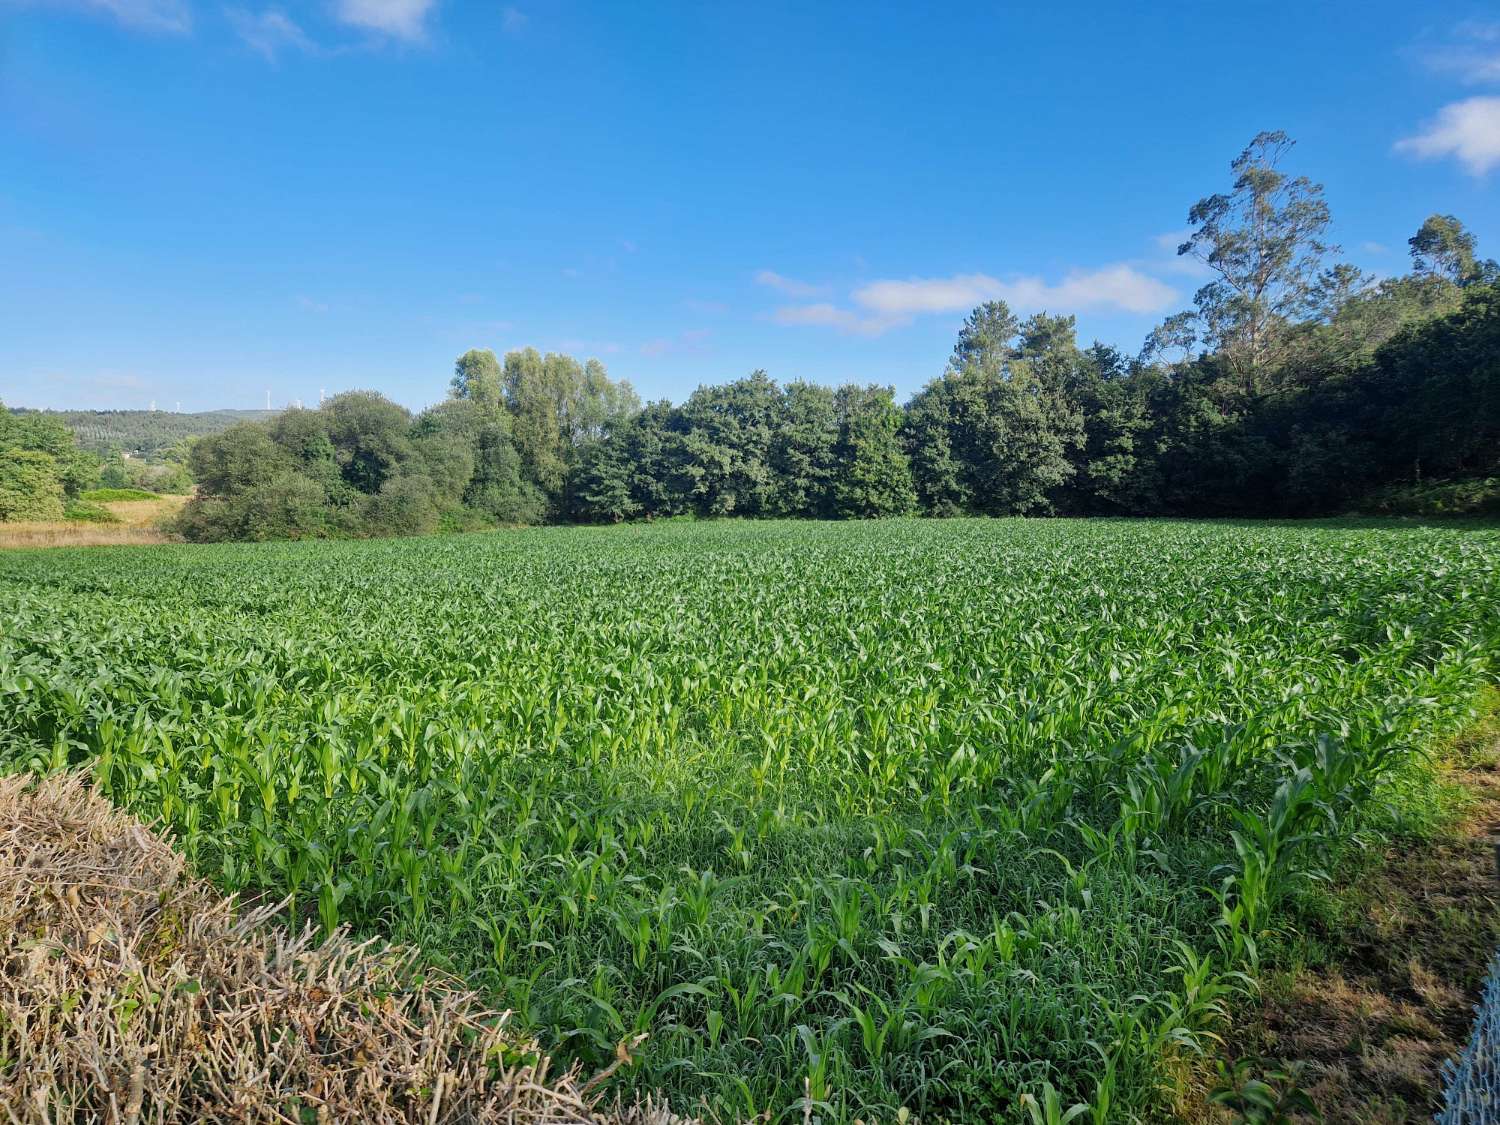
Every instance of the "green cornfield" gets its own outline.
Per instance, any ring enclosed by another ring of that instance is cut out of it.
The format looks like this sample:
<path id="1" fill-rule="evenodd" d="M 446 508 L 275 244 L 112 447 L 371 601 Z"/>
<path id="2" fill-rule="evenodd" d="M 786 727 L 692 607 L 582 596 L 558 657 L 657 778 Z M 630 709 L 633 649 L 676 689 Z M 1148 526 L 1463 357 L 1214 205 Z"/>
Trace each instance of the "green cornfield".
<path id="1" fill-rule="evenodd" d="M 1046 1121 L 1081 1103 L 1085 1122 L 1165 1118 L 1239 1012 L 1321 878 L 1393 831 L 1431 814 L 1439 797 L 1425 748 L 1461 722 L 1500 664 L 1500 532 L 1479 528 L 997 520 L 828 524 L 739 522 L 549 529 L 416 540 L 13 552 L 0 557 L 0 769 L 48 771 L 86 764 L 110 799 L 168 828 L 197 869 L 230 891 L 290 899 L 295 916 L 419 946 L 427 963 L 461 975 L 562 1056 L 601 1066 L 644 1033 L 615 1079 L 626 1090 L 664 1090 L 677 1111 L 721 1117 Z"/>

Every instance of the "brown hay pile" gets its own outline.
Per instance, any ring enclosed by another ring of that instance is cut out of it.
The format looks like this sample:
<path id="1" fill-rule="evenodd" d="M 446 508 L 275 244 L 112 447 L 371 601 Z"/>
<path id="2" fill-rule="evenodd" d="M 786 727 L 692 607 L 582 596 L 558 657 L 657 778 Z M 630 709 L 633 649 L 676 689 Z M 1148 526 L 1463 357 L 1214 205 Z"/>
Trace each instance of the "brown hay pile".
<path id="1" fill-rule="evenodd" d="M 364 1122 L 667 1123 L 678 1119 L 651 1103 L 605 1111 L 575 1070 L 553 1076 L 537 1047 L 503 1030 L 504 1015 L 483 1009 L 474 995 L 442 980 L 413 986 L 412 954 L 341 936 L 319 942 L 310 929 L 294 937 L 274 922 L 275 906 L 238 914 L 230 901 L 184 871 L 184 861 L 165 841 L 91 792 L 77 777 L 44 779 L 0 778 L 0 1120 L 31 1123 L 270 1122 Z"/>

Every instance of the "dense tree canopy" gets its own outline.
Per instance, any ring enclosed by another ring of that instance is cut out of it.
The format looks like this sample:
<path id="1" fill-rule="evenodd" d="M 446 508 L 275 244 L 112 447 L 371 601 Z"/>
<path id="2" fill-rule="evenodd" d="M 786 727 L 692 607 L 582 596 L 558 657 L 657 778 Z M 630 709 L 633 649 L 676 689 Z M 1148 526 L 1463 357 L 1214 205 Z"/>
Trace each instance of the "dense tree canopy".
<path id="1" fill-rule="evenodd" d="M 92 484 L 97 476 L 98 460 L 80 449 L 73 433 L 53 417 L 36 413 L 13 413 L 0 406 L 0 522 L 23 520 L 54 520 L 62 518 L 67 501 Z"/>

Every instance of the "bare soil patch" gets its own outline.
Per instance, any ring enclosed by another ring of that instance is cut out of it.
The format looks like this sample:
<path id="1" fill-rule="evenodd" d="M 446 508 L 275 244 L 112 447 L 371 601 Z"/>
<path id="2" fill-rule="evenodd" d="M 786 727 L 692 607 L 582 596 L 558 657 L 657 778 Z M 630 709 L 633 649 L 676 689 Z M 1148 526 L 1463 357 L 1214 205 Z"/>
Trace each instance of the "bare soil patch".
<path id="1" fill-rule="evenodd" d="M 1326 934 L 1327 945 L 1340 951 L 1329 963 L 1281 975 L 1268 982 L 1256 1021 L 1233 1037 L 1232 1054 L 1257 1057 L 1273 1070 L 1300 1068 L 1299 1086 L 1311 1095 L 1325 1122 L 1367 1125 L 1431 1121 L 1443 1098 L 1442 1066 L 1466 1044 L 1490 958 L 1500 941 L 1500 884 L 1497 880 L 1495 842 L 1500 836 L 1500 691 L 1491 691 L 1487 715 L 1454 744 L 1448 777 L 1468 795 L 1465 815 L 1436 839 L 1392 842 L 1383 860 L 1346 892 L 1350 909 L 1341 913 L 1339 931 Z"/>

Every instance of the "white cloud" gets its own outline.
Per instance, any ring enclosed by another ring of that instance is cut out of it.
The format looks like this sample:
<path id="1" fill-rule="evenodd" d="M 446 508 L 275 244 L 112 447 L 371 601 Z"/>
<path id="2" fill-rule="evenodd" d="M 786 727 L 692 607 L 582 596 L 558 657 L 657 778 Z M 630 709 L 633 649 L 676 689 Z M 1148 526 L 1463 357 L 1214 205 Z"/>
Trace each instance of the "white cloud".
<path id="1" fill-rule="evenodd" d="M 1178 295 L 1170 286 L 1126 264 L 1118 264 L 1091 271 L 1072 271 L 1058 285 L 1047 285 L 1039 277 L 1023 278 L 1007 285 L 1001 294 L 1007 301 L 1019 307 L 1068 311 L 1109 308 L 1140 314 L 1162 311 L 1174 303 Z"/>
<path id="2" fill-rule="evenodd" d="M 1389 253 L 1389 248 L 1383 244 L 1375 241 L 1365 241 L 1360 244 L 1360 249 L 1366 253 L 1379 255 Z"/>
<path id="3" fill-rule="evenodd" d="M 414 41 L 423 40 L 426 35 L 426 18 L 437 0 L 337 0 L 336 11 L 339 19 L 348 24 L 394 37 Z"/>
<path id="4" fill-rule="evenodd" d="M 317 300 L 306 295 L 299 295 L 296 300 L 299 307 L 305 311 L 317 313 L 325 313 L 329 311 L 328 303 Z"/>
<path id="5" fill-rule="evenodd" d="M 316 49 L 314 44 L 298 25 L 281 11 L 273 8 L 256 13 L 241 9 L 231 9 L 225 14 L 237 35 L 252 49 L 270 61 L 274 61 L 279 51 L 287 48 L 310 53 Z"/>
<path id="6" fill-rule="evenodd" d="M 1002 283 L 992 277 L 982 274 L 968 274 L 945 278 L 872 281 L 852 293 L 855 303 L 889 316 L 900 316 L 918 313 L 941 313 L 968 309 L 982 302 L 999 296 Z"/>
<path id="7" fill-rule="evenodd" d="M 825 294 L 828 290 L 827 286 L 808 283 L 789 278 L 767 269 L 762 269 L 753 276 L 756 284 L 774 288 L 792 297 L 807 298 Z"/>
<path id="8" fill-rule="evenodd" d="M 851 294 L 852 309 L 827 302 L 781 307 L 773 313 L 774 321 L 786 325 L 830 327 L 851 334 L 877 336 L 893 328 L 911 323 L 916 316 L 965 312 L 986 301 L 1002 300 L 1021 311 L 1072 312 L 1093 309 L 1111 309 L 1140 314 L 1159 312 L 1171 306 L 1179 297 L 1174 289 L 1125 262 L 1090 270 L 1074 270 L 1054 285 L 1032 275 L 1003 280 L 981 272 L 942 278 L 881 279 L 858 287 Z"/>
<path id="9" fill-rule="evenodd" d="M 1481 175 L 1500 163 L 1500 97 L 1472 97 L 1443 107 L 1435 119 L 1416 135 L 1397 141 L 1395 150 L 1423 160 L 1449 156 L 1454 157 L 1473 175 Z"/>
<path id="10" fill-rule="evenodd" d="M 512 34 L 520 32 L 525 26 L 528 21 L 526 14 L 517 8 L 509 5 L 502 11 L 501 26 L 503 31 Z"/>
<path id="11" fill-rule="evenodd" d="M 1023 309 L 1048 309 L 1066 312 L 1098 308 L 1113 308 L 1135 313 L 1151 313 L 1168 307 L 1178 296 L 1171 287 L 1123 262 L 1091 271 L 1073 270 L 1060 283 L 1050 284 L 1036 276 L 1024 276 L 1005 282 L 985 274 L 967 274 L 946 278 L 876 281 L 854 291 L 854 302 L 886 316 L 965 311 L 984 301 L 999 299 Z"/>

